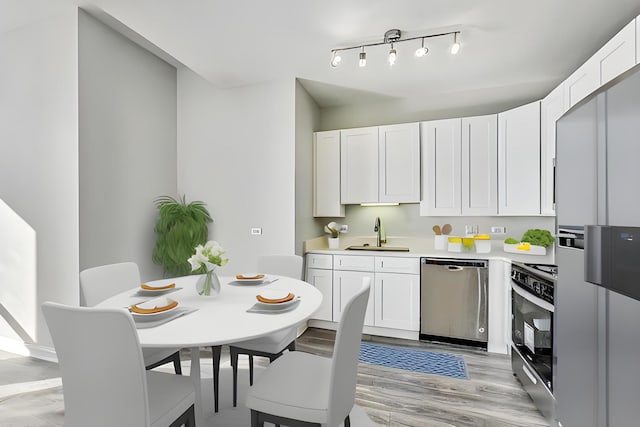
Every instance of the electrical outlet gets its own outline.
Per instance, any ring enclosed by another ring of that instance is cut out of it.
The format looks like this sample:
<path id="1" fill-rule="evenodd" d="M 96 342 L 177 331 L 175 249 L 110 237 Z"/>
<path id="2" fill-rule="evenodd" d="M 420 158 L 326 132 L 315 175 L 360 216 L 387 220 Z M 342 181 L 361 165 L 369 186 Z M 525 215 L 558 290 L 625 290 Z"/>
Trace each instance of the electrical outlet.
<path id="1" fill-rule="evenodd" d="M 251 233 L 251 235 L 261 235 L 262 233 L 262 228 L 258 227 L 252 227 L 250 231 Z"/>
<path id="2" fill-rule="evenodd" d="M 491 233 L 496 234 L 506 234 L 506 227 L 502 226 L 492 226 L 491 229 Z"/>

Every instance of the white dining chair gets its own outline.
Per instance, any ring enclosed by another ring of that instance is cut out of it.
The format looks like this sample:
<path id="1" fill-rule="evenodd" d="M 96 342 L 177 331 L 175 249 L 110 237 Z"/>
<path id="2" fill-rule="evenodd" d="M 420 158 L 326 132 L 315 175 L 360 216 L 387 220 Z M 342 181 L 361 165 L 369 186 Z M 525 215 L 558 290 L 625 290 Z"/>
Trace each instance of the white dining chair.
<path id="1" fill-rule="evenodd" d="M 294 351 L 297 332 L 297 327 L 292 327 L 263 337 L 235 343 L 229 346 L 233 377 L 233 407 L 237 406 L 238 357 L 242 354 L 249 355 L 249 383 L 253 385 L 254 369 L 253 356 L 267 357 L 271 362 L 282 355 L 285 350 Z M 302 280 L 303 266 L 303 257 L 296 255 L 269 255 L 260 257 L 258 261 L 258 271 L 261 273 L 278 275 Z M 214 406 L 217 412 L 217 385 L 216 364 L 216 350 L 218 353 L 218 367 L 219 365 L 219 348 L 214 350 Z"/>
<path id="2" fill-rule="evenodd" d="M 141 283 L 139 268 L 135 262 L 122 262 L 85 269 L 80 274 L 80 289 L 81 305 L 91 307 L 116 294 L 139 287 Z M 176 374 L 182 374 L 179 349 L 171 348 L 161 348 L 159 349 L 143 349 L 143 355 L 147 369 L 151 369 L 169 363 L 173 363 Z"/>
<path id="3" fill-rule="evenodd" d="M 71 427 L 109 427 L 118 426 L 171 427 L 183 425 L 190 427 L 195 426 L 195 389 L 191 378 L 160 372 L 146 371 L 137 332 L 131 315 L 124 308 L 112 309 L 78 307 L 46 302 L 42 308 L 55 348 L 61 372 L 63 392 L 65 425 Z"/>
<path id="4" fill-rule="evenodd" d="M 322 426 L 335 427 L 344 422 L 345 427 L 350 427 L 349 415 L 354 404 L 358 362 L 364 318 L 370 291 L 370 278 L 365 277 L 359 290 L 347 303 L 342 313 L 339 324 L 332 359 L 298 351 L 285 354 L 269 366 L 249 389 L 245 405 L 251 410 L 251 427 L 261 427 L 266 422 L 294 427 L 299 426 Z"/>

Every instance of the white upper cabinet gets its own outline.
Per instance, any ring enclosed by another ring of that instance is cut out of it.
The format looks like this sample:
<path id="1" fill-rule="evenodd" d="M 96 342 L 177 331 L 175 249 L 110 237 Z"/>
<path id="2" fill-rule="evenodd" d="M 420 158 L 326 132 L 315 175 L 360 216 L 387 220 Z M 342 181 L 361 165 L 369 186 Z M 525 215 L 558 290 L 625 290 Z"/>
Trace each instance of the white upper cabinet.
<path id="1" fill-rule="evenodd" d="M 463 215 L 496 215 L 498 211 L 498 173 L 497 114 L 462 119 L 462 138 L 461 150 L 462 160 L 461 165 L 462 183 L 461 187 L 462 195 L 461 211 Z"/>
<path id="2" fill-rule="evenodd" d="M 597 65 L 594 60 L 588 60 L 566 79 L 564 84 L 565 96 L 567 100 L 569 108 L 577 103 L 599 87 L 600 85 L 600 79 Z"/>
<path id="3" fill-rule="evenodd" d="M 421 123 L 422 153 L 423 199 L 420 206 L 420 215 L 426 216 L 493 215 L 497 215 L 497 115 L 489 115 L 469 118 L 440 120 Z"/>
<path id="4" fill-rule="evenodd" d="M 602 85 L 634 66 L 636 62 L 636 20 L 634 19 L 570 76 L 564 82 L 565 97 L 567 104 L 567 109 L 573 106 Z"/>
<path id="5" fill-rule="evenodd" d="M 634 66 L 636 62 L 636 20 L 634 19 L 628 24 L 598 51 L 593 57 L 598 65 L 599 76 L 600 78 L 599 84 L 603 85 L 612 79 Z"/>
<path id="6" fill-rule="evenodd" d="M 379 180 L 378 169 L 378 127 L 368 127 L 340 131 L 341 175 L 341 204 L 354 204 L 378 202 L 378 184 Z"/>
<path id="7" fill-rule="evenodd" d="M 566 112 L 567 108 L 565 97 L 564 85 L 562 84 L 557 87 L 541 101 L 541 160 L 540 169 L 541 175 L 540 204 L 541 215 L 555 215 L 555 203 L 554 188 L 555 172 L 556 132 L 556 121 Z"/>
<path id="8" fill-rule="evenodd" d="M 448 119 L 425 122 L 421 122 L 422 158 L 423 198 L 420 204 L 420 216 L 445 216 L 460 215 L 461 211 L 461 119 Z"/>
<path id="9" fill-rule="evenodd" d="M 540 215 L 540 100 L 532 103 L 498 114 L 498 160 L 499 170 L 498 177 L 499 215 Z"/>
<path id="10" fill-rule="evenodd" d="M 314 133 L 313 140 L 313 217 L 345 217 L 345 207 L 340 201 L 340 131 L 335 131 L 330 131 Z"/>
<path id="11" fill-rule="evenodd" d="M 379 202 L 416 203 L 420 201 L 420 136 L 418 123 L 403 124 L 379 127 L 378 133 L 379 141 Z"/>
<path id="12" fill-rule="evenodd" d="M 341 204 L 351 204 L 385 202 L 404 203 L 417 203 L 420 199 L 420 143 L 418 122 L 398 125 L 352 129 L 340 131 L 341 175 Z"/>

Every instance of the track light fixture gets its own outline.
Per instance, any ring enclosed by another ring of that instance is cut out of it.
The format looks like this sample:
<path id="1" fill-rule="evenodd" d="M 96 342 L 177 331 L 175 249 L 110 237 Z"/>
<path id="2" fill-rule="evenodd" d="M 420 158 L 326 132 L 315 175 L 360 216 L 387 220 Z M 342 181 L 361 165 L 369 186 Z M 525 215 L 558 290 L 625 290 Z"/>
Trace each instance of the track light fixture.
<path id="1" fill-rule="evenodd" d="M 361 49 L 359 56 L 359 67 L 366 67 L 366 56 L 365 47 L 379 46 L 389 44 L 390 48 L 388 55 L 388 61 L 391 67 L 396 63 L 398 57 L 398 53 L 394 45 L 401 42 L 421 39 L 421 46 L 415 52 L 415 57 L 423 57 L 430 51 L 425 45 L 425 39 L 453 35 L 455 39 L 450 51 L 453 56 L 458 53 L 460 49 L 460 43 L 459 41 L 460 31 L 452 31 L 434 34 L 430 34 L 407 38 L 401 38 L 401 30 L 397 29 L 392 29 L 385 32 L 383 41 L 379 42 L 339 48 L 335 48 L 331 50 L 332 55 L 331 66 L 335 67 L 339 66 L 342 60 L 339 52 L 355 49 Z"/>
<path id="2" fill-rule="evenodd" d="M 424 38 L 422 38 L 421 47 L 419 48 L 415 51 L 415 56 L 417 57 L 421 57 L 427 54 L 428 53 L 428 49 L 424 46 Z"/>
<path id="3" fill-rule="evenodd" d="M 458 40 L 458 32 L 455 32 L 454 35 L 454 42 L 451 47 L 451 53 L 452 55 L 456 55 L 459 52 L 460 48 L 460 44 Z"/>
<path id="4" fill-rule="evenodd" d="M 363 45 L 362 50 L 359 55 L 359 67 L 365 67 L 366 65 L 366 53 Z"/>
<path id="5" fill-rule="evenodd" d="M 395 64 L 397 57 L 397 51 L 394 47 L 393 43 L 391 43 L 391 48 L 388 55 L 388 61 L 390 66 L 392 66 Z"/>
<path id="6" fill-rule="evenodd" d="M 336 67 L 340 64 L 342 59 L 338 52 L 339 51 L 333 51 L 332 59 L 331 61 L 331 65 L 332 67 Z"/>

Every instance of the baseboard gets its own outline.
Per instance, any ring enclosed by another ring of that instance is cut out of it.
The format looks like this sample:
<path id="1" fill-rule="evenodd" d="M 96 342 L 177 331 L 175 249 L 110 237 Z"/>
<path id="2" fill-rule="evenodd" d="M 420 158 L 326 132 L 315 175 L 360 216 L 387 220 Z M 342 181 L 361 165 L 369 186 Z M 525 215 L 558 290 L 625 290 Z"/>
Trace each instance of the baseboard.
<path id="1" fill-rule="evenodd" d="M 55 363 L 59 363 L 54 348 L 33 343 L 25 343 L 21 341 L 4 337 L 0 337 L 0 350 L 18 355 L 31 357 Z"/>
<path id="2" fill-rule="evenodd" d="M 420 332 L 388 328 L 365 326 L 363 328 L 363 334 L 380 336 L 412 340 L 416 341 L 419 340 L 419 333 Z M 313 319 L 308 321 L 309 327 L 314 327 L 331 330 L 337 330 L 338 326 L 338 322 L 333 322 Z"/>

